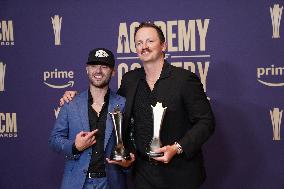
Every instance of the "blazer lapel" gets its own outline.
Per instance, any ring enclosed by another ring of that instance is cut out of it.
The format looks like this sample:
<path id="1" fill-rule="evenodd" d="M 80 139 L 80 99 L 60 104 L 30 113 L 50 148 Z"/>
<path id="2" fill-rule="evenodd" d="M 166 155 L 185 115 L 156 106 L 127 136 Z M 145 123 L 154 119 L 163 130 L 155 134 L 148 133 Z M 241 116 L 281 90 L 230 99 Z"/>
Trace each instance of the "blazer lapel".
<path id="1" fill-rule="evenodd" d="M 79 95 L 78 98 L 77 105 L 79 112 L 82 124 L 83 130 L 84 131 L 90 131 L 89 123 L 88 112 L 88 91 L 85 91 Z"/>

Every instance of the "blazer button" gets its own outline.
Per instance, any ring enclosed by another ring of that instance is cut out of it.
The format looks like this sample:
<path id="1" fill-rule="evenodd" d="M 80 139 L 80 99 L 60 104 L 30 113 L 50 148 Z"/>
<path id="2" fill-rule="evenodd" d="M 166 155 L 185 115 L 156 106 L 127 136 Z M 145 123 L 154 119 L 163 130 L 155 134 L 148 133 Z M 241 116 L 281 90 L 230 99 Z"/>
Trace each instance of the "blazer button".
<path id="1" fill-rule="evenodd" d="M 85 169 L 82 171 L 85 173 L 87 173 L 87 170 Z"/>
<path id="2" fill-rule="evenodd" d="M 90 156 L 93 154 L 90 152 L 87 154 Z"/>

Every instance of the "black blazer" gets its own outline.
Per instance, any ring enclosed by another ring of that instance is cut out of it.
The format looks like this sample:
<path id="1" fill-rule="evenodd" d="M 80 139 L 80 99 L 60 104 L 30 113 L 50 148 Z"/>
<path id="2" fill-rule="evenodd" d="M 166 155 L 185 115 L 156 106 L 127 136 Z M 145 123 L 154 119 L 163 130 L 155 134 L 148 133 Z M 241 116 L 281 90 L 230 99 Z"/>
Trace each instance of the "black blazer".
<path id="1" fill-rule="evenodd" d="M 213 132 L 215 127 L 214 118 L 210 105 L 204 92 L 203 87 L 198 77 L 190 71 L 180 68 L 175 67 L 165 62 L 163 68 L 157 88 L 157 95 L 158 101 L 163 103 L 163 106 L 167 107 L 160 133 L 161 141 L 163 145 L 172 145 L 176 140 L 182 147 L 184 152 L 179 155 L 175 155 L 169 164 L 164 164 L 162 173 L 166 179 L 171 188 L 188 188 L 198 188 L 205 179 L 206 176 L 203 164 L 203 160 L 201 148 L 202 146 Z M 138 83 L 140 79 L 144 74 L 143 68 L 142 68 L 127 72 L 123 77 L 121 85 L 118 94 L 127 98 L 126 99 L 125 112 L 123 125 L 124 133 L 129 133 L 131 123 L 132 109 Z M 126 139 L 129 136 L 125 135 Z"/>

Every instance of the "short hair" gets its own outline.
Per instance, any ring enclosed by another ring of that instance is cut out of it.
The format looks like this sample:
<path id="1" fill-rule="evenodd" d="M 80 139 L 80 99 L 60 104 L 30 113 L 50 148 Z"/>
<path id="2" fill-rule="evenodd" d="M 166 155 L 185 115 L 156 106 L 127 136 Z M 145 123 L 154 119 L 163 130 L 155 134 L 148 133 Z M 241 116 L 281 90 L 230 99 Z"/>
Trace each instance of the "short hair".
<path id="1" fill-rule="evenodd" d="M 153 23 L 147 22 L 142 22 L 139 26 L 135 28 L 134 36 L 134 40 L 139 29 L 140 30 L 142 28 L 148 27 L 150 28 L 154 28 L 157 32 L 159 38 L 162 44 L 163 43 L 165 42 L 165 37 L 162 30 L 161 29 L 161 28 Z"/>

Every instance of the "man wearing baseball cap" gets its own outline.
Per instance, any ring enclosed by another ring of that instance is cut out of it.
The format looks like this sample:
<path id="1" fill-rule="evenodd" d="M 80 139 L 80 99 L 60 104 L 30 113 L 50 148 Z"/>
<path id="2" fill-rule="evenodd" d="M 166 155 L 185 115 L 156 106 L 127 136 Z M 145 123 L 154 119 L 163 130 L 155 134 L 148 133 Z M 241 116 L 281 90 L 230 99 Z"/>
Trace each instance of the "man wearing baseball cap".
<path id="1" fill-rule="evenodd" d="M 131 159 L 126 161 L 124 160 L 120 162 L 108 164 L 108 159 L 115 145 L 115 136 L 110 116 L 107 112 L 113 112 L 115 107 L 119 106 L 120 110 L 124 110 L 125 98 L 118 95 L 109 89 L 109 83 L 115 72 L 114 68 L 115 64 L 114 54 L 109 50 L 104 48 L 97 48 L 90 51 L 87 63 L 86 70 L 89 81 L 89 89 L 80 93 L 71 103 L 66 103 L 61 109 L 50 136 L 49 143 L 50 147 L 57 152 L 63 153 L 66 157 L 66 161 L 63 179 L 61 189 L 87 189 L 91 188 L 102 189 L 126 189 L 125 177 L 125 173 L 122 167 L 128 167 L 134 160 L 134 155 L 130 153 Z"/>

